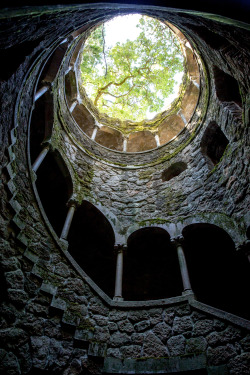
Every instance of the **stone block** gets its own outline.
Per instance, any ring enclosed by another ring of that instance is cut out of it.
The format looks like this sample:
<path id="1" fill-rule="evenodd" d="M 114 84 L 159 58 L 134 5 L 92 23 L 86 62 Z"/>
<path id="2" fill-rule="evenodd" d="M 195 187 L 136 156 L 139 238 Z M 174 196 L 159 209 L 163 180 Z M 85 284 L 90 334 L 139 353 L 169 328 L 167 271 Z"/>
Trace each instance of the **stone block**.
<path id="1" fill-rule="evenodd" d="M 114 332 L 118 330 L 118 325 L 114 322 L 110 322 L 108 323 L 108 327 L 110 331 L 110 332 Z"/>
<path id="2" fill-rule="evenodd" d="M 45 336 L 31 336 L 30 340 L 31 342 L 31 346 L 33 354 L 33 367 L 41 369 L 45 369 L 48 361 L 49 351 L 50 341 L 49 337 Z"/>
<path id="3" fill-rule="evenodd" d="M 1 354 L 0 367 L 0 373 L 3 374 L 13 375 L 17 375 L 21 374 L 21 371 L 19 363 L 17 358 L 15 354 L 11 352 L 7 352 L 2 350 L 4 349 L 0 349 L 1 351 L 0 356 Z"/>
<path id="4" fill-rule="evenodd" d="M 193 335 L 197 336 L 206 335 L 211 332 L 212 332 L 214 328 L 213 325 L 213 320 L 205 319 L 198 321 L 194 324 L 193 333 Z"/>
<path id="5" fill-rule="evenodd" d="M 134 327 L 135 329 L 135 331 L 140 332 L 146 331 L 150 326 L 150 322 L 147 320 L 143 320 L 145 321 L 142 321 L 138 323 L 136 323 Z"/>
<path id="6" fill-rule="evenodd" d="M 167 339 L 171 336 L 172 330 L 170 326 L 165 323 L 158 323 L 153 329 L 154 334 L 155 334 L 159 337 L 161 341 L 165 343 Z"/>
<path id="7" fill-rule="evenodd" d="M 90 343 L 88 350 L 88 354 L 89 356 L 98 357 L 105 357 L 107 350 L 107 344 L 103 343 L 91 342 Z"/>
<path id="8" fill-rule="evenodd" d="M 122 353 L 123 358 L 136 358 L 141 357 L 141 355 L 142 347 L 138 345 L 130 345 L 128 346 L 122 346 L 120 349 L 121 355 Z"/>
<path id="9" fill-rule="evenodd" d="M 209 347 L 207 351 L 208 363 L 210 365 L 220 365 L 228 363 L 229 360 L 233 357 L 237 355 L 237 353 L 235 348 L 232 344 L 228 344 L 224 346 L 219 346 L 215 348 L 213 348 Z"/>
<path id="10" fill-rule="evenodd" d="M 169 356 L 169 353 L 167 348 L 166 347 L 156 335 L 150 332 L 145 337 L 143 349 L 143 356 L 150 357 L 164 357 Z"/>
<path id="11" fill-rule="evenodd" d="M 238 355 L 234 358 L 230 360 L 228 366 L 230 370 L 230 374 L 235 375 L 249 375 L 250 371 L 249 372 L 250 366 L 250 353 L 243 353 L 239 355 Z"/>
<path id="12" fill-rule="evenodd" d="M 117 348 L 109 348 L 107 351 L 107 357 L 112 357 L 120 359 L 122 359 L 123 356 L 122 355 L 119 349 Z"/>
<path id="13" fill-rule="evenodd" d="M 9 300 L 15 305 L 19 307 L 24 307 L 28 301 L 29 298 L 27 293 L 24 290 L 20 289 L 8 289 L 7 292 Z"/>
<path id="14" fill-rule="evenodd" d="M 147 311 L 141 310 L 143 311 L 130 311 L 128 314 L 128 319 L 129 319 L 133 322 L 139 322 L 143 320 L 147 320 L 149 317 L 149 315 Z"/>
<path id="15" fill-rule="evenodd" d="M 134 327 L 130 322 L 126 320 L 121 320 L 123 321 L 118 322 L 118 327 L 121 332 L 131 333 L 134 332 Z"/>
<path id="16" fill-rule="evenodd" d="M 131 340 L 131 338 L 125 333 L 116 332 L 110 336 L 110 346 L 113 347 L 120 347 L 125 345 L 130 344 Z"/>
<path id="17" fill-rule="evenodd" d="M 185 316 L 183 317 L 176 317 L 174 318 L 173 327 L 173 332 L 176 334 L 187 332 L 187 331 L 192 330 L 193 326 L 193 324 L 191 319 L 189 316 Z"/>
<path id="18" fill-rule="evenodd" d="M 23 289 L 24 287 L 24 277 L 23 273 L 20 269 L 16 269 L 18 270 L 7 272 L 6 271 L 5 275 L 7 286 L 8 287 L 12 289 Z"/>
<path id="19" fill-rule="evenodd" d="M 185 353 L 185 347 L 186 341 L 183 335 L 178 335 L 170 338 L 167 342 L 167 346 L 169 350 L 171 356 L 177 356 L 184 355 Z"/>
<path id="20" fill-rule="evenodd" d="M 108 327 L 96 327 L 95 330 L 94 335 L 94 339 L 97 341 L 102 342 L 106 342 L 108 341 L 110 337 L 110 333 L 109 332 Z"/>
<path id="21" fill-rule="evenodd" d="M 205 351 L 207 347 L 207 342 L 205 338 L 201 336 L 202 337 L 197 337 L 188 339 L 186 345 L 186 353 L 193 353 L 197 354 Z"/>

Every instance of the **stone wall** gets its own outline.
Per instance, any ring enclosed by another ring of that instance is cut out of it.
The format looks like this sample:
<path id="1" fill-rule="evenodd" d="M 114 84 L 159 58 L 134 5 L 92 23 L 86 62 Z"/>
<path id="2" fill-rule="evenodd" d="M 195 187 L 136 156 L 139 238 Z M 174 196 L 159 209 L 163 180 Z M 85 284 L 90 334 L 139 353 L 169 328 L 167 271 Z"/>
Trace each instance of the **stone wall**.
<path id="1" fill-rule="evenodd" d="M 116 13 L 116 9 L 111 6 L 105 9 L 82 6 L 78 8 L 39 9 L 27 14 L 9 13 L 1 21 L 2 25 L 1 43 L 6 55 L 6 69 L 1 72 L 1 173 L 0 257 L 1 263 L 1 284 L 0 369 L 2 374 L 82 374 L 115 373 L 172 372 L 205 369 L 210 374 L 249 374 L 249 322 L 245 320 L 197 302 L 193 296 L 183 296 L 152 302 L 117 302 L 110 299 L 92 282 L 67 251 L 67 244 L 58 238 L 45 215 L 35 187 L 35 176 L 30 167 L 28 148 L 28 126 L 34 102 L 35 87 L 43 65 L 51 52 L 65 36 L 87 23 L 99 21 Z M 168 16 L 169 21 L 183 26 L 183 31 L 191 30 L 186 24 L 196 24 L 215 30 L 230 42 L 230 49 L 212 53 L 194 32 L 190 32 L 208 65 L 210 93 L 208 110 L 204 115 L 204 121 L 186 145 L 184 141 L 190 138 L 187 130 L 181 138 L 166 148 L 139 155 L 137 160 L 127 155 L 110 151 L 87 140 L 76 143 L 64 129 L 71 126 L 72 118 L 60 109 L 65 115 L 63 125 L 57 120 L 52 144 L 59 150 L 70 170 L 78 199 L 88 199 L 105 212 L 119 234 L 147 219 L 160 219 L 172 222 L 200 214 L 218 212 L 234 219 L 239 225 L 235 238 L 245 239 L 247 198 L 246 147 L 249 116 L 247 108 L 248 70 L 245 45 L 248 35 L 246 30 L 194 15 L 172 13 L 165 10 L 147 7 L 147 12 L 160 17 Z M 230 141 L 222 160 L 214 170 L 210 172 L 198 145 L 209 121 L 216 121 Z M 235 108 L 216 99 L 212 71 L 213 64 L 240 81 L 244 116 L 241 121 Z M 188 168 L 173 180 L 162 182 L 161 173 L 178 160 L 186 161 Z M 186 146 L 176 155 L 173 148 L 182 143 Z M 153 159 L 155 166 L 149 165 Z"/>

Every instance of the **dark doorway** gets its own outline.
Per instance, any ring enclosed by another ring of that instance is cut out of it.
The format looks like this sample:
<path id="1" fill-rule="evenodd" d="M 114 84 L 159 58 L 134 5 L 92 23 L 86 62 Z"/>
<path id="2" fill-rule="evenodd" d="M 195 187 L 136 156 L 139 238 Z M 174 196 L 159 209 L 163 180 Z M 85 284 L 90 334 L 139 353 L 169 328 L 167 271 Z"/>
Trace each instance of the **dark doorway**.
<path id="1" fill-rule="evenodd" d="M 124 265 L 123 293 L 125 300 L 152 300 L 171 297 L 181 295 L 182 288 L 180 272 L 176 250 L 171 246 L 169 234 L 163 229 L 155 227 L 141 229 L 135 232 L 129 237 L 127 253 L 125 254 Z"/>

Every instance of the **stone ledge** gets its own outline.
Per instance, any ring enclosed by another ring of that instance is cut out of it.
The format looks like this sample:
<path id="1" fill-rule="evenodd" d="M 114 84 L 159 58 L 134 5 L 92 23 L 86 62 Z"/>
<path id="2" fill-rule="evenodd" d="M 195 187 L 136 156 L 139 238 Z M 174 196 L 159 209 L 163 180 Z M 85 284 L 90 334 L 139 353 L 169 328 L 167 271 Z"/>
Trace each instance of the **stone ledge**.
<path id="1" fill-rule="evenodd" d="M 191 301 L 189 301 L 190 305 L 195 308 L 201 311 L 211 315 L 227 321 L 233 324 L 249 330 L 250 330 L 250 321 L 247 320 L 238 316 L 232 314 L 219 309 L 205 304 L 195 300 Z"/>
<path id="2" fill-rule="evenodd" d="M 104 361 L 104 365 L 102 373 L 106 373 L 111 374 L 111 373 L 120 374 L 118 373 L 127 374 L 132 373 L 137 374 L 141 374 L 150 373 L 154 374 L 161 373 L 179 373 L 180 371 L 195 370 L 200 370 L 206 368 L 206 357 L 204 353 L 199 355 L 195 356 L 194 355 L 188 356 L 168 358 L 148 358 L 128 359 L 122 360 L 110 357 L 106 357 Z"/>

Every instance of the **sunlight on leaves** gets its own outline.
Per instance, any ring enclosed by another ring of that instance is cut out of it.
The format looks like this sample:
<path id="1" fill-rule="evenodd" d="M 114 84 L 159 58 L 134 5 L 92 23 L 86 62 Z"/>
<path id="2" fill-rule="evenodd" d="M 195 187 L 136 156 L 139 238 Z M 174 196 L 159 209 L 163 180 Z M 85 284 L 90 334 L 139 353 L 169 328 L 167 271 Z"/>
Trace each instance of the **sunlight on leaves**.
<path id="1" fill-rule="evenodd" d="M 166 108 L 167 98 L 179 89 L 181 75 L 184 71 L 183 62 L 184 60 L 178 40 L 168 26 L 151 17 L 137 15 L 137 21 L 135 33 L 136 37 L 121 42 L 111 43 L 106 38 L 108 23 L 104 23 L 93 31 L 86 41 L 82 56 L 81 69 L 82 83 L 88 96 L 101 113 L 105 113 L 112 117 L 137 121 L 152 117 Z M 119 34 L 119 28 L 114 29 Z M 115 22 L 115 19 L 110 22 Z"/>

